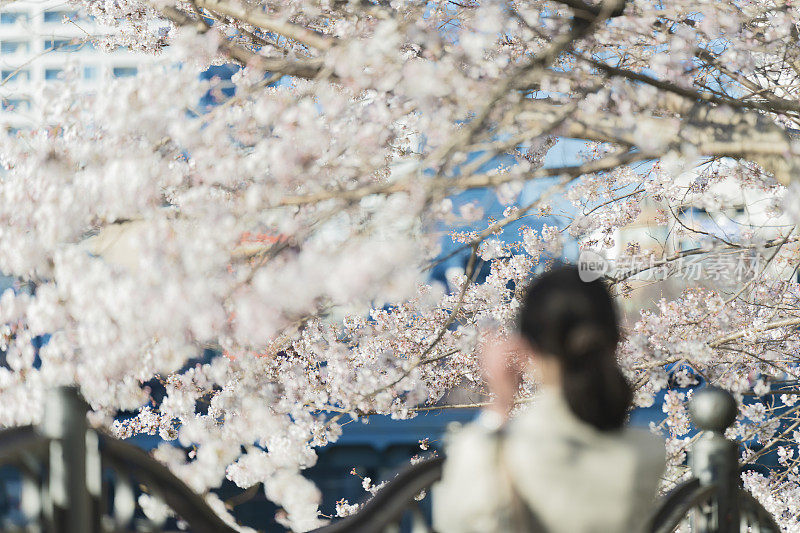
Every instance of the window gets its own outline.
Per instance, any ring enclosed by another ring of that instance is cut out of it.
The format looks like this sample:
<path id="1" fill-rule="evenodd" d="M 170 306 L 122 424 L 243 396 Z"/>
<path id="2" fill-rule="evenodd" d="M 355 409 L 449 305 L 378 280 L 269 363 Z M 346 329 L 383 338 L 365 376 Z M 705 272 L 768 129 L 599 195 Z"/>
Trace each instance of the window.
<path id="1" fill-rule="evenodd" d="M 0 72 L 0 76 L 3 82 L 24 81 L 30 81 L 30 71 L 26 70 L 5 69 Z"/>
<path id="2" fill-rule="evenodd" d="M 11 98 L 3 98 L 1 103 L 3 111 L 21 111 L 30 110 L 31 106 L 30 101 L 26 98 L 16 97 Z"/>
<path id="3" fill-rule="evenodd" d="M 30 43 L 27 41 L 3 41 L 0 45 L 0 54 L 12 54 L 22 52 L 28 52 L 30 49 Z"/>
<path id="4" fill-rule="evenodd" d="M 98 70 L 96 66 L 84 66 L 83 71 L 83 78 L 89 80 L 96 79 L 98 74 Z"/>
<path id="5" fill-rule="evenodd" d="M 6 25 L 7 24 L 15 24 L 29 21 L 29 14 L 22 12 L 5 12 L 0 14 L 0 24 Z"/>
<path id="6" fill-rule="evenodd" d="M 80 43 L 73 43 L 69 40 L 65 39 L 58 39 L 56 40 L 50 39 L 44 41 L 44 46 L 45 50 L 53 50 L 61 52 L 68 51 L 74 51 L 79 49 L 83 45 Z"/>
<path id="7" fill-rule="evenodd" d="M 55 11 L 45 11 L 43 15 L 45 23 L 60 23 L 65 17 L 74 20 L 77 16 L 77 11 L 70 11 L 59 10 Z"/>
<path id="8" fill-rule="evenodd" d="M 679 215 L 685 218 L 702 219 L 711 217 L 711 214 L 707 212 L 704 208 L 693 206 L 681 206 L 678 210 Z"/>
<path id="9" fill-rule="evenodd" d="M 44 76 L 45 80 L 55 80 L 63 78 L 63 69 L 59 68 L 49 68 L 45 70 Z"/>
<path id="10" fill-rule="evenodd" d="M 112 73 L 115 78 L 136 76 L 137 72 L 137 67 L 114 67 Z"/>

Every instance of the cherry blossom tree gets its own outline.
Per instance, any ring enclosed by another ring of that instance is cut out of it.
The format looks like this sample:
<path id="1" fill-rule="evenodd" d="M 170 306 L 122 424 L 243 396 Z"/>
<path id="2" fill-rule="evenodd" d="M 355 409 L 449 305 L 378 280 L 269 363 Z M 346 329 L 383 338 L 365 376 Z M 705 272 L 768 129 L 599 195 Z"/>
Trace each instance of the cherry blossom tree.
<path id="1" fill-rule="evenodd" d="M 797 283 L 800 146 L 793 136 L 800 121 L 799 6 L 787 0 L 595 1 L 361 0 L 248 1 L 76 0 L 76 4 L 115 32 L 86 37 L 100 47 L 127 46 L 159 57 L 134 78 L 109 81 L 91 96 L 82 94 L 73 76 L 44 90 L 36 107 L 41 111 L 33 128 L 0 138 L 0 271 L 15 276 L 32 290 L 3 293 L 0 306 L 5 364 L 0 370 L 0 422 L 9 425 L 38 421 L 43 391 L 60 384 L 78 384 L 93 408 L 92 419 L 124 436 L 148 432 L 193 448 L 189 455 L 167 442 L 154 454 L 225 514 L 211 491 L 227 477 L 244 489 L 262 482 L 268 498 L 284 509 L 279 519 L 295 531 L 319 526 L 319 491 L 301 473 L 315 463 L 315 449 L 337 440 L 344 421 L 382 413 L 404 419 L 426 409 L 447 409 L 447 392 L 459 386 L 483 391 L 475 350 L 482 330 L 512 328 L 518 300 L 532 274 L 560 255 L 564 241 L 579 240 L 585 250 L 641 255 L 643 241 L 623 239 L 623 230 L 651 207 L 672 235 L 704 239 L 704 246 L 654 254 L 626 270 L 605 274 L 622 303 L 656 272 L 675 277 L 682 259 L 756 250 L 766 258 L 749 278 L 689 289 L 645 308 L 627 331 L 619 360 L 633 383 L 638 407 L 652 405 L 665 389 L 663 431 L 670 455 L 667 485 L 686 475 L 685 452 L 691 441 L 685 403 L 700 380 L 730 389 L 743 402 L 733 436 L 760 448 L 745 448 L 745 463 L 775 450 L 781 467 L 769 474 L 746 474 L 746 484 L 788 530 L 800 528 L 800 404 L 796 404 L 800 314 L 800 288 Z M 449 292 L 429 281 L 428 271 L 443 259 L 442 236 L 471 216 L 453 209 L 452 194 L 476 188 L 491 188 L 506 207 L 501 218 L 474 220 L 450 236 L 469 257 L 464 271 L 451 276 Z M 686 223 L 680 211 L 690 205 L 722 213 L 732 201 L 714 188 L 723 182 L 758 203 L 765 217 L 724 236 Z M 579 162 L 555 168 L 543 161 L 558 138 L 582 139 L 587 147 Z M 232 97 L 223 92 L 220 80 L 201 81 L 198 73 L 223 62 L 239 65 Z M 563 197 L 573 204 L 560 223 L 539 226 Z M 155 403 L 144 382 L 162 379 L 168 395 Z M 520 390 L 520 404 L 536 394 L 534 379 Z M 197 102 L 210 91 L 218 105 L 200 110 Z M 120 409 L 139 412 L 130 421 L 113 422 Z M 43 333 L 51 338 L 37 353 L 30 341 Z M 531 202 L 519 193 L 533 184 L 541 190 Z M 519 227 L 519 240 L 499 238 L 509 226 Z M 206 348 L 221 354 L 206 362 L 196 362 Z M 484 280 L 476 276 L 484 263 L 491 267 Z M 501 155 L 514 163 L 494 165 Z"/>

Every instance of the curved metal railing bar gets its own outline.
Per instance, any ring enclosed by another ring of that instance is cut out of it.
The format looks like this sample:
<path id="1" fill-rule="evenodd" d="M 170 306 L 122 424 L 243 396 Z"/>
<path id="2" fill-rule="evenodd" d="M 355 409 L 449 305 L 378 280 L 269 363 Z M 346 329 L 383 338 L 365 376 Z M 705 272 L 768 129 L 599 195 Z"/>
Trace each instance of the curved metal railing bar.
<path id="1" fill-rule="evenodd" d="M 684 521 L 692 510 L 712 502 L 715 488 L 711 486 L 701 486 L 698 478 L 693 478 L 677 486 L 661 499 L 655 515 L 648 530 L 652 533 L 671 533 Z M 774 519 L 754 497 L 747 491 L 739 488 L 736 500 L 740 515 L 740 520 L 737 531 L 756 533 L 780 533 L 780 529 Z"/>
<path id="2" fill-rule="evenodd" d="M 422 460 L 415 464 L 406 466 L 389 482 L 382 488 L 355 514 L 326 526 L 313 530 L 313 533 L 373 533 L 401 520 L 404 513 L 419 503 L 414 499 L 422 492 L 429 489 L 434 483 L 441 479 L 444 457 L 438 456 Z"/>
<path id="3" fill-rule="evenodd" d="M 714 486 L 701 486 L 696 477 L 678 485 L 660 500 L 655 512 L 654 516 L 647 529 L 651 533 L 671 533 L 684 521 L 691 510 L 712 500 L 714 493 Z"/>
<path id="4" fill-rule="evenodd" d="M 38 432 L 35 427 L 30 425 L 11 428 L 0 431 L 0 464 L 10 464 L 24 461 L 26 456 L 30 456 L 43 457 L 47 451 L 48 439 Z"/>
<path id="5" fill-rule="evenodd" d="M 780 533 L 781 530 L 774 518 L 747 490 L 740 489 L 738 496 L 738 501 L 743 515 L 746 519 L 741 522 L 740 531 L 748 531 L 752 533 Z"/>
<path id="6" fill-rule="evenodd" d="M 123 473 L 137 479 L 144 485 L 158 494 L 170 508 L 186 522 L 193 533 L 235 533 L 236 530 L 223 521 L 211 508 L 202 497 L 189 488 L 184 482 L 172 474 L 168 468 L 137 447 L 104 434 L 99 434 L 101 457 L 118 473 Z"/>
<path id="7" fill-rule="evenodd" d="M 661 497 L 658 504 L 651 512 L 650 517 L 647 522 L 646 531 L 653 533 L 663 533 L 658 529 L 660 525 L 667 522 L 675 509 L 688 499 L 692 498 L 692 494 L 699 488 L 699 480 L 696 478 L 691 478 L 680 483 L 667 493 Z"/>

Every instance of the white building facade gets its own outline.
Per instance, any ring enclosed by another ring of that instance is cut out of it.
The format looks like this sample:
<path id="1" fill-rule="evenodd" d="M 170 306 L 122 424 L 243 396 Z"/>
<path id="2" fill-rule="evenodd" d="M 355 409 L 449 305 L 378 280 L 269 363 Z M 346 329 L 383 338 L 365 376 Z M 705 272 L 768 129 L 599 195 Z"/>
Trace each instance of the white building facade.
<path id="1" fill-rule="evenodd" d="M 60 0 L 10 2 L 0 7 L 0 126 L 4 129 L 18 129 L 30 124 L 35 105 L 33 97 L 45 84 L 63 78 L 68 61 L 77 66 L 81 84 L 90 92 L 105 79 L 112 77 L 134 76 L 143 62 L 152 61 L 152 56 L 121 49 L 110 53 L 96 48 L 92 40 L 110 32 L 83 14 L 73 5 Z"/>

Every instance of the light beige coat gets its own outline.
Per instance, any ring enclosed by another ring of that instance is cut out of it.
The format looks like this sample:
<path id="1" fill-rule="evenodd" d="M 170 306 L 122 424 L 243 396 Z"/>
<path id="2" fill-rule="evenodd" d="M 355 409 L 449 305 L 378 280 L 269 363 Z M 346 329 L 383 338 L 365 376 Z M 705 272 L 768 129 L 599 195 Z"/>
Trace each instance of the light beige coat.
<path id="1" fill-rule="evenodd" d="M 652 509 L 659 479 L 665 464 L 664 442 L 646 430 L 630 429 L 603 433 L 576 418 L 557 389 L 543 390 L 530 408 L 513 419 L 500 437 L 475 422 L 448 436 L 443 478 L 433 489 L 434 528 L 439 533 L 489 533 L 509 530 L 510 501 L 509 478 L 520 496 L 549 533 L 629 533 L 641 530 Z M 498 456 L 500 450 L 504 454 L 501 462 Z"/>

